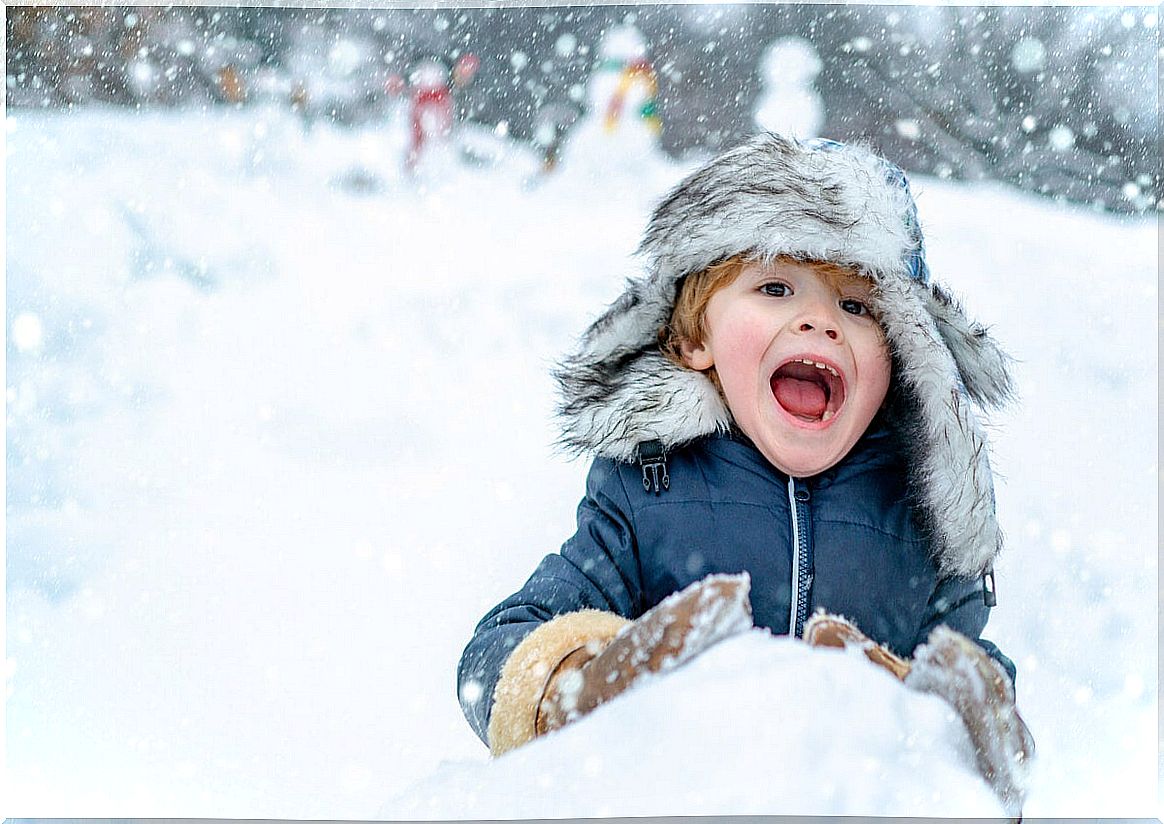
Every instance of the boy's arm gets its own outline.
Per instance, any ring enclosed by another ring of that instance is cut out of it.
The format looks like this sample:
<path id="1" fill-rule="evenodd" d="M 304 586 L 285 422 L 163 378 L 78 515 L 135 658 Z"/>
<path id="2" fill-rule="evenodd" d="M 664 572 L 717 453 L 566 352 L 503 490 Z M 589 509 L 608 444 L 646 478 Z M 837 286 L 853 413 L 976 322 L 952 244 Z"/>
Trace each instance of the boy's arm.
<path id="1" fill-rule="evenodd" d="M 495 607 L 481 620 L 462 656 L 458 670 L 459 695 L 462 709 L 477 735 L 496 753 L 528 739 L 527 721 L 536 717 L 537 703 L 552 672 L 567 655 L 581 647 L 603 648 L 625 624 L 643 612 L 641 582 L 629 503 L 615 464 L 606 460 L 596 460 L 587 478 L 587 493 L 577 510 L 577 530 L 557 554 L 547 555 L 521 589 Z"/>
<path id="2" fill-rule="evenodd" d="M 926 642 L 933 630 L 940 625 L 945 625 L 972 640 L 1004 668 L 1013 685 L 1016 678 L 1016 666 L 992 641 L 980 637 L 987 623 L 990 609 L 985 602 L 982 578 L 951 577 L 940 581 L 926 608 L 926 615 L 914 644 L 915 649 Z"/>

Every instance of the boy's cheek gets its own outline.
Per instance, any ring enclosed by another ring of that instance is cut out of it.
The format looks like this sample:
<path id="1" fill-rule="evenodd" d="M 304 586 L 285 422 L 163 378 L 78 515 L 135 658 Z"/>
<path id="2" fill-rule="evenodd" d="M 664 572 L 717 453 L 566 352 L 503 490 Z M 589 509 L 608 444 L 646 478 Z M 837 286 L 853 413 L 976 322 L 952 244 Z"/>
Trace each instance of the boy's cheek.
<path id="1" fill-rule="evenodd" d="M 746 387 L 750 391 L 763 380 L 760 369 L 762 349 L 758 351 L 755 346 L 743 346 L 738 343 L 716 351 L 715 366 L 724 387 L 738 387 L 741 391 Z"/>
<path id="2" fill-rule="evenodd" d="M 892 380 L 892 372 L 891 361 L 887 351 L 884 358 L 881 362 L 881 367 L 875 376 L 878 397 L 875 411 L 879 411 L 882 406 L 884 406 Z"/>
<path id="3" fill-rule="evenodd" d="M 722 356 L 738 364 L 753 364 L 758 366 L 774 337 L 771 330 L 758 323 L 749 323 L 745 320 L 737 324 L 730 334 L 721 336 L 718 351 L 722 352 Z"/>
<path id="4" fill-rule="evenodd" d="M 860 341 L 859 345 L 860 349 L 867 354 L 869 362 L 875 364 L 878 375 L 883 375 L 886 381 L 888 381 L 892 366 L 892 358 L 891 351 L 883 331 L 878 326 L 874 337 Z M 861 351 L 854 354 L 860 355 Z"/>

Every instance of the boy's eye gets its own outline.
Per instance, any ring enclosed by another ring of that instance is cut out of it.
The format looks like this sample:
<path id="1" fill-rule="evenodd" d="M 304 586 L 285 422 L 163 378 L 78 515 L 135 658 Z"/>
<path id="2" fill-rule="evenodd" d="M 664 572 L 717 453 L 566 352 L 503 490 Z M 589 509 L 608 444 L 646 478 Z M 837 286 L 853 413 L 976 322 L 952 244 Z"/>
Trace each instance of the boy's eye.
<path id="1" fill-rule="evenodd" d="M 856 299 L 841 299 L 840 304 L 843 311 L 855 315 L 869 315 L 869 310 L 866 304 Z"/>
<path id="2" fill-rule="evenodd" d="M 788 296 L 793 292 L 787 284 L 779 282 L 772 282 L 764 284 L 760 287 L 760 291 L 767 295 L 775 297 L 784 297 Z"/>

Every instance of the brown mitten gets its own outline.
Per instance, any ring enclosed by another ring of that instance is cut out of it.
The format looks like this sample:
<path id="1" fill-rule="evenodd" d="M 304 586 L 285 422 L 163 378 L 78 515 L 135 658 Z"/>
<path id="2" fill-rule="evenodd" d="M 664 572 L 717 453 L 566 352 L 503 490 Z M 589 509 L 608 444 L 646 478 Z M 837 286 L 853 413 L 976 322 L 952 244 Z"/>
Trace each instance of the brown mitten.
<path id="1" fill-rule="evenodd" d="M 904 680 L 910 670 L 910 662 L 898 656 L 887 648 L 878 644 L 866 636 L 853 624 L 841 616 L 822 612 L 812 615 L 804 627 L 803 640 L 811 646 L 819 646 L 839 648 L 856 647 L 862 650 L 870 661 L 886 669 L 900 680 Z"/>
<path id="2" fill-rule="evenodd" d="M 940 625 L 932 631 L 926 643 L 916 649 L 912 667 L 904 682 L 910 688 L 939 695 L 959 712 L 974 746 L 979 769 L 999 797 L 1009 815 L 1021 817 L 1021 809 L 1034 751 L 1034 741 L 1015 705 L 1014 689 L 1005 671 L 979 645 L 952 629 Z"/>
<path id="3" fill-rule="evenodd" d="M 753 626 L 749 596 L 750 580 L 747 574 L 709 576 L 664 600 L 625 628 L 602 651 L 579 648 L 562 660 L 549 680 L 538 709 L 535 725 L 538 735 L 560 728 L 621 693 L 646 674 L 663 672 L 679 666 L 726 637 L 748 630 Z"/>
<path id="4" fill-rule="evenodd" d="M 820 612 L 809 619 L 804 628 L 804 640 L 813 646 L 861 649 L 870 660 L 888 670 L 912 689 L 940 695 L 959 713 L 974 745 L 978 768 L 1003 803 L 1009 815 L 1021 817 L 1021 808 L 1030 762 L 1034 752 L 1033 740 L 1015 705 L 1013 688 L 1005 672 L 978 644 L 944 625 L 934 629 L 925 645 L 919 646 L 912 661 L 905 660 L 868 638 L 854 624 L 839 616 Z"/>

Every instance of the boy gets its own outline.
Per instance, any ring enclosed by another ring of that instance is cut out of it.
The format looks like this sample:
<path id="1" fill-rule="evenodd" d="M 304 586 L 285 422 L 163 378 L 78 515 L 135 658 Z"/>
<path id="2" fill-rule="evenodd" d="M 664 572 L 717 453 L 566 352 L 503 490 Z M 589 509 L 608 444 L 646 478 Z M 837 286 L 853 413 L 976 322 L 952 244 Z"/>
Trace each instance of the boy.
<path id="1" fill-rule="evenodd" d="M 462 709 L 480 737 L 498 754 L 569 722 L 622 691 L 640 675 L 679 664 L 726 635 L 754 625 L 826 646 L 856 645 L 912 687 L 941 694 L 961 712 L 977 751 L 980 768 L 1011 812 L 1017 812 L 1033 744 L 1013 705 L 1014 665 L 981 635 L 994 597 L 992 563 L 1000 547 L 985 439 L 968 403 L 1000 404 L 1010 393 L 1006 357 L 929 278 L 915 207 L 902 171 L 862 148 L 821 140 L 802 143 L 765 133 L 713 160 L 681 182 L 655 210 L 640 248 L 649 268 L 586 332 L 579 350 L 559 370 L 565 445 L 594 457 L 574 536 L 541 563 L 524 587 L 484 616 L 458 668 Z"/>

